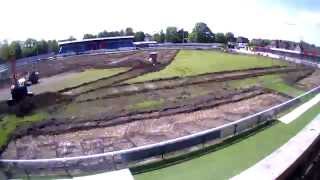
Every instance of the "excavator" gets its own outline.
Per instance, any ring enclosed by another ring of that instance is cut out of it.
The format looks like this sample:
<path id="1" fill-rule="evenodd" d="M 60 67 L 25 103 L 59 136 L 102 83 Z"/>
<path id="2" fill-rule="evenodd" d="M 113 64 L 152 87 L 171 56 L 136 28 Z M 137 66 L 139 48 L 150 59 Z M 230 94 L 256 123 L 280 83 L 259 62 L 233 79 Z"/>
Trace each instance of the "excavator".
<path id="1" fill-rule="evenodd" d="M 16 60 L 12 60 L 11 63 L 12 84 L 11 87 L 10 86 L 11 98 L 7 100 L 8 107 L 9 106 L 13 106 L 17 104 L 23 100 L 27 97 L 29 97 L 33 96 L 33 94 L 30 90 L 29 92 L 28 86 L 38 83 L 39 79 L 39 74 L 37 71 L 33 71 L 30 73 L 28 73 L 27 78 L 25 77 L 21 77 L 19 78 L 16 72 Z"/>

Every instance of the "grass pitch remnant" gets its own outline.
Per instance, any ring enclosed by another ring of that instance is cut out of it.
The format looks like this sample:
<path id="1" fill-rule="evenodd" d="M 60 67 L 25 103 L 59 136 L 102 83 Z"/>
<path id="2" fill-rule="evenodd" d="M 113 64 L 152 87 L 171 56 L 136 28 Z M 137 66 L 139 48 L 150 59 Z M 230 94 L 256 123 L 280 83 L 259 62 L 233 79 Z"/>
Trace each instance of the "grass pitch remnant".
<path id="1" fill-rule="evenodd" d="M 20 126 L 25 125 L 43 120 L 48 116 L 47 114 L 42 112 L 37 112 L 39 113 L 34 113 L 34 114 L 22 117 L 18 117 L 14 115 L 6 115 L 1 119 L 0 120 L 0 149 L 5 145 L 8 143 L 9 137 L 16 129 L 16 128 Z"/>
<path id="2" fill-rule="evenodd" d="M 165 68 L 165 69 L 158 72 L 150 73 L 133 79 L 128 81 L 129 83 L 140 82 L 144 81 L 157 79 L 162 78 L 166 78 L 178 76 L 180 77 L 197 75 L 207 73 L 213 72 L 217 72 L 229 70 L 235 70 L 252 68 L 259 67 L 268 67 L 278 65 L 287 65 L 287 63 L 282 61 L 270 59 L 270 58 L 254 56 L 241 55 L 237 55 L 225 53 L 214 51 L 208 51 L 186 50 L 181 50 L 177 55 L 172 63 Z"/>
<path id="3" fill-rule="evenodd" d="M 146 110 L 151 109 L 158 108 L 162 106 L 164 102 L 164 99 L 160 99 L 159 101 L 153 100 L 148 100 L 138 103 L 130 105 L 128 109 L 131 110 Z"/>
<path id="4" fill-rule="evenodd" d="M 251 78 L 248 78 L 239 80 L 235 80 L 227 82 L 231 87 L 240 88 L 244 88 L 256 85 L 262 85 L 262 86 L 282 93 L 287 94 L 294 97 L 299 95 L 305 92 L 295 87 L 288 84 L 284 81 L 280 74 L 274 74 L 272 75 L 268 75 Z"/>
<path id="5" fill-rule="evenodd" d="M 205 180 L 218 179 L 228 179 L 253 165 L 257 162 L 265 157 L 285 143 L 296 134 L 320 113 L 320 104 L 317 104 L 293 122 L 287 125 L 280 122 L 271 127 L 249 137 L 244 137 L 237 142 L 231 145 L 219 150 L 178 164 L 140 174 L 135 175 L 135 180 L 159 180 L 157 179 L 166 180 L 171 180 L 182 179 L 186 180 L 201 179 Z"/>
<path id="6" fill-rule="evenodd" d="M 89 69 L 82 72 L 68 74 L 57 78 L 51 77 L 48 83 L 44 81 L 38 85 L 33 86 L 32 89 L 36 92 L 45 92 L 47 91 L 54 92 L 62 90 L 66 88 L 74 87 L 82 84 L 98 80 L 104 78 L 109 77 L 128 70 L 128 68 L 114 68 L 110 69 Z"/>

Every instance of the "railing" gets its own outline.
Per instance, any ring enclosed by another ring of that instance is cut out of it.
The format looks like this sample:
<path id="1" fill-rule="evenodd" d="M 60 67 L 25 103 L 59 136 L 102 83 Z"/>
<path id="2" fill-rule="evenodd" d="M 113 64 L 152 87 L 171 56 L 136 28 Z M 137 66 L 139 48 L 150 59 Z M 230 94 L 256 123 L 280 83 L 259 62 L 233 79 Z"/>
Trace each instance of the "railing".
<path id="1" fill-rule="evenodd" d="M 8 66 L 5 64 L 1 64 L 0 67 L 0 80 L 5 80 L 9 79 L 9 77 Z"/>
<path id="2" fill-rule="evenodd" d="M 72 157 L 68 157 L 49 159 L 0 159 L 0 166 L 6 174 L 10 174 L 14 177 L 34 175 L 37 176 L 43 174 L 63 175 L 72 176 L 90 172 L 109 171 L 130 167 L 139 163 L 154 160 L 161 160 L 181 152 L 181 150 L 185 150 L 190 151 L 190 148 L 198 150 L 210 144 L 214 144 L 223 140 L 251 129 L 261 124 L 269 121 L 275 118 L 276 115 L 286 109 L 287 109 L 300 102 L 301 99 L 308 95 L 312 95 L 316 93 L 320 92 L 320 86 L 319 86 L 299 96 L 280 104 L 257 113 L 227 124 L 200 132 L 170 140 L 148 145 L 133 148 L 129 149 L 84 156 Z"/>

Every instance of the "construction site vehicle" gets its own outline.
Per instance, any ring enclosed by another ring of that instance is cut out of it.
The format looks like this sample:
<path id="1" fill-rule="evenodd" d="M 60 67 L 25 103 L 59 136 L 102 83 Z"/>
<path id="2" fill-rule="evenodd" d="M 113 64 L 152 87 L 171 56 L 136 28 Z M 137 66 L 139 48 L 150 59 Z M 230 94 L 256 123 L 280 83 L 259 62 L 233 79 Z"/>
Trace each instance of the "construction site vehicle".
<path id="1" fill-rule="evenodd" d="M 30 73 L 29 73 L 28 77 L 28 81 L 32 84 L 37 84 L 39 81 L 39 73 L 40 72 L 34 71 Z"/>
<path id="2" fill-rule="evenodd" d="M 33 69 L 31 73 L 29 71 L 27 78 L 25 78 L 29 81 L 28 82 L 29 85 L 36 84 L 39 82 L 39 72 L 35 69 L 37 69 L 36 67 L 38 62 L 37 61 L 37 60 L 33 61 L 32 62 L 32 69 Z"/>
<path id="3" fill-rule="evenodd" d="M 18 80 L 20 81 L 14 85 L 12 85 L 10 91 L 11 89 L 11 99 L 8 100 L 7 103 L 10 106 L 12 106 L 20 102 L 26 98 L 26 97 L 30 97 L 33 96 L 33 93 L 29 91 L 25 80 L 24 78 Z"/>
<path id="4" fill-rule="evenodd" d="M 13 61 L 11 63 L 12 82 L 11 89 L 10 87 L 11 95 L 11 99 L 8 100 L 7 103 L 10 106 L 12 106 L 20 102 L 26 98 L 27 97 L 33 96 L 33 93 L 29 91 L 27 86 L 27 82 L 25 78 L 21 78 L 19 79 L 17 78 L 16 69 L 16 63 L 17 62 Z"/>
<path id="5" fill-rule="evenodd" d="M 157 63 L 157 54 L 158 56 L 157 52 L 152 52 L 149 54 L 149 58 L 148 60 L 154 67 Z"/>

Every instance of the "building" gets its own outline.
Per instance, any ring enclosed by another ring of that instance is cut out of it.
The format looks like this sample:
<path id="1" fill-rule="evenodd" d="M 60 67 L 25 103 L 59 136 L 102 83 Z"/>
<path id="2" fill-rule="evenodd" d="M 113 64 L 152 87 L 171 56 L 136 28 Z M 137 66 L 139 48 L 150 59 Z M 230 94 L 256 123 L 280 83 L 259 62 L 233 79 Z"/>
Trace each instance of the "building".
<path id="1" fill-rule="evenodd" d="M 77 54 L 86 52 L 90 51 L 101 50 L 117 50 L 130 49 L 134 49 L 134 45 L 133 42 L 134 38 L 133 36 L 121 36 L 117 37 L 110 37 L 100 38 L 71 41 L 69 41 L 59 42 L 59 54 L 71 53 L 75 53 Z"/>
<path id="2" fill-rule="evenodd" d="M 294 41 L 278 40 L 272 40 L 269 46 L 271 48 L 287 49 L 288 50 L 298 50 L 299 46 L 299 43 L 293 42 Z"/>
<path id="3" fill-rule="evenodd" d="M 239 38 L 238 36 L 236 40 L 237 44 L 236 47 L 239 48 L 247 48 L 249 43 L 249 39 L 248 38 L 239 36 Z"/>

